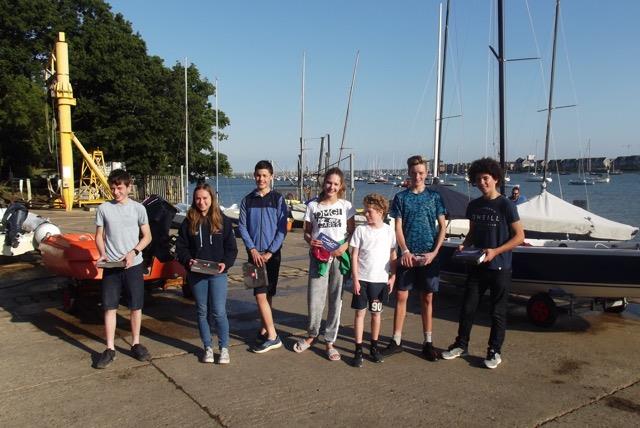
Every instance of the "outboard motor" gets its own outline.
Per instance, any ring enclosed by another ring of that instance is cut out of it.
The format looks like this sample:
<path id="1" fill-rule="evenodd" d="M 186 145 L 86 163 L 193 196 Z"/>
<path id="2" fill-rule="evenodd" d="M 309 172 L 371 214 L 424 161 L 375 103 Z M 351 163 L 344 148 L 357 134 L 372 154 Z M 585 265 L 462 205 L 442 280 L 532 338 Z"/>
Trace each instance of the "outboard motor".
<path id="1" fill-rule="evenodd" d="M 155 257 L 162 262 L 167 262 L 173 259 L 170 249 L 172 245 L 169 233 L 172 221 L 177 211 L 175 207 L 158 195 L 152 195 L 143 200 L 142 205 L 146 207 L 152 238 L 152 240 L 149 246 L 143 250 L 143 255 L 147 267 L 150 263 L 152 258 Z"/>
<path id="2" fill-rule="evenodd" d="M 28 215 L 28 210 L 24 204 L 15 202 L 7 208 L 2 218 L 2 224 L 6 234 L 4 244 L 13 248 L 17 248 L 19 244 L 19 238 L 22 233 L 22 226 Z"/>

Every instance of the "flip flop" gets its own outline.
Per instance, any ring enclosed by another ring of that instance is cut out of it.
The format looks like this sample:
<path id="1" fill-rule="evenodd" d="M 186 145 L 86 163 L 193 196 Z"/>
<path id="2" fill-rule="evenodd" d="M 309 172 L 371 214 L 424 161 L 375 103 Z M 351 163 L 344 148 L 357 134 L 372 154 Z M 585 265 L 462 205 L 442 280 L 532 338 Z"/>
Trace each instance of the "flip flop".
<path id="1" fill-rule="evenodd" d="M 309 348 L 316 342 L 317 338 L 313 338 L 313 339 L 310 344 L 304 339 L 300 339 L 294 344 L 293 349 L 296 353 L 301 353 L 305 351 Z"/>
<path id="2" fill-rule="evenodd" d="M 330 361 L 340 361 L 341 357 L 340 353 L 334 348 L 331 348 L 327 350 L 327 356 Z"/>

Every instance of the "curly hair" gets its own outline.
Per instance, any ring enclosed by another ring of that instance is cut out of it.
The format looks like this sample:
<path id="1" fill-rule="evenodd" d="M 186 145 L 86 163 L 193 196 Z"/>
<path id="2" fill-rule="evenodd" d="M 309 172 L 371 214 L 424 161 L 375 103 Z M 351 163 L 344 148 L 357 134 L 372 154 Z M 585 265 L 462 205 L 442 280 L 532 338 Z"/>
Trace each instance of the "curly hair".
<path id="1" fill-rule="evenodd" d="M 382 212 L 384 217 L 387 213 L 389 209 L 389 202 L 385 197 L 380 194 L 376 193 L 372 193 L 365 196 L 363 200 L 363 204 L 365 208 L 371 207 Z"/>
<path id="2" fill-rule="evenodd" d="M 477 175 L 482 174 L 489 174 L 496 180 L 498 185 L 504 181 L 504 172 L 499 163 L 492 158 L 486 157 L 473 161 L 468 170 L 467 174 L 471 183 L 475 186 Z"/>

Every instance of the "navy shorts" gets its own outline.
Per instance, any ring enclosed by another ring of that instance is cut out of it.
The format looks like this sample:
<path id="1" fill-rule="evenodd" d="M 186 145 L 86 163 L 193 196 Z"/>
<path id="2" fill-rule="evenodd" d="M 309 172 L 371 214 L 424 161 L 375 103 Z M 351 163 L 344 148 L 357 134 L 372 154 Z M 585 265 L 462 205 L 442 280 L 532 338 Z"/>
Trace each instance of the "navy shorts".
<path id="1" fill-rule="evenodd" d="M 388 302 L 388 290 L 387 283 L 383 282 L 377 282 L 359 281 L 361 287 L 360 291 L 360 295 L 353 294 L 351 308 L 357 310 L 363 310 L 368 308 L 372 312 L 382 312 L 382 303 Z M 379 304 L 378 303 L 374 304 L 376 300 Z"/>
<path id="2" fill-rule="evenodd" d="M 258 287 L 253 289 L 253 295 L 255 296 L 258 294 L 268 294 L 268 296 L 274 296 L 276 293 L 276 289 L 279 275 L 279 271 L 281 262 L 281 251 L 279 250 L 274 253 L 273 252 L 271 257 L 266 264 L 267 275 L 269 283 L 269 287 Z M 253 259 L 250 252 L 247 251 L 249 263 L 253 261 Z"/>
<path id="3" fill-rule="evenodd" d="M 396 281 L 397 290 L 402 291 L 408 291 L 415 289 L 427 293 L 434 293 L 439 291 L 439 259 L 437 256 L 431 263 L 425 266 L 420 266 L 409 268 L 399 265 L 397 270 Z"/>
<path id="4" fill-rule="evenodd" d="M 142 309 L 144 302 L 144 282 L 143 275 L 144 273 L 143 262 L 127 269 L 121 268 L 105 268 L 103 271 L 102 288 L 101 286 L 103 310 L 107 310 L 118 309 L 120 298 L 123 287 L 129 309 L 134 310 Z"/>

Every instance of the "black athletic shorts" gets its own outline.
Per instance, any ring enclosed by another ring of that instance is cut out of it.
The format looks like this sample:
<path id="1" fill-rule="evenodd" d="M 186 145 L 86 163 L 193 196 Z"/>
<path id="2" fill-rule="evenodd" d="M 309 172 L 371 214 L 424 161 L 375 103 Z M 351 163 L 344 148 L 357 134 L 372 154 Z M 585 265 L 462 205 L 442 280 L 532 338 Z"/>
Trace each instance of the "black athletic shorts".
<path id="1" fill-rule="evenodd" d="M 137 310 L 143 308 L 144 300 L 144 282 L 143 275 L 144 273 L 143 262 L 127 269 L 121 268 L 104 268 L 101 291 L 103 308 L 104 310 L 117 309 L 119 306 L 120 296 L 124 287 L 127 304 L 130 310 Z"/>
<path id="2" fill-rule="evenodd" d="M 269 287 L 258 287 L 253 289 L 254 296 L 258 294 L 263 294 L 267 293 L 269 297 L 270 296 L 274 296 L 276 294 L 276 290 L 279 274 L 280 265 L 281 261 L 281 251 L 279 250 L 272 254 L 272 256 L 266 264 L 267 275 L 269 283 Z M 250 251 L 247 252 L 249 262 L 253 262 L 253 259 L 251 255 Z"/>
<path id="3" fill-rule="evenodd" d="M 415 288 L 417 290 L 427 293 L 434 293 L 439 291 L 439 271 L 440 273 L 439 257 L 436 257 L 431 263 L 425 266 L 419 266 L 410 268 L 402 266 L 398 264 L 396 279 L 397 290 L 404 291 L 409 291 Z"/>
<path id="4" fill-rule="evenodd" d="M 377 282 L 359 281 L 361 287 L 360 291 L 360 295 L 353 294 L 351 308 L 357 310 L 369 309 L 372 312 L 382 312 L 382 304 L 388 301 L 388 290 L 387 283 L 383 282 Z M 380 302 L 375 304 L 374 301 Z"/>

